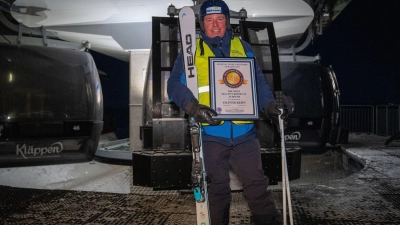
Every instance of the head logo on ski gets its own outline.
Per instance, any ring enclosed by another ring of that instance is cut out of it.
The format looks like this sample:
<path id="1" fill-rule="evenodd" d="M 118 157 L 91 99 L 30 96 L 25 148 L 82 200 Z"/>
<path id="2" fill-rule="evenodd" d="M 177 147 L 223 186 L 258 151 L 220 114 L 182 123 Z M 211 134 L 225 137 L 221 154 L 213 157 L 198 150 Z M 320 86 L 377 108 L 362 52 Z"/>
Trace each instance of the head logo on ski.
<path id="1" fill-rule="evenodd" d="M 187 74 L 187 78 L 193 78 L 196 76 L 193 74 L 194 64 L 193 53 L 192 49 L 193 47 L 192 42 L 193 44 L 193 39 L 191 34 L 186 34 L 186 43 L 187 47 L 186 51 L 187 55 L 187 69 L 189 72 L 189 74 Z"/>

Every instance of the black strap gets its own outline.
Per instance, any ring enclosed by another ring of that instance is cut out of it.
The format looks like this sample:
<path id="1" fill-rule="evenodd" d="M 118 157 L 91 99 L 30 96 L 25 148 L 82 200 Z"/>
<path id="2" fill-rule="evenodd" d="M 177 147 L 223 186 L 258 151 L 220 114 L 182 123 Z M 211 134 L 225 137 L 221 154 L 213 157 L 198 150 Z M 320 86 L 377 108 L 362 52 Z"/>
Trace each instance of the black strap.
<path id="1" fill-rule="evenodd" d="M 203 44 L 204 40 L 201 38 L 200 39 L 200 45 L 199 43 L 200 49 L 200 55 L 203 56 L 204 56 L 204 48 Z"/>

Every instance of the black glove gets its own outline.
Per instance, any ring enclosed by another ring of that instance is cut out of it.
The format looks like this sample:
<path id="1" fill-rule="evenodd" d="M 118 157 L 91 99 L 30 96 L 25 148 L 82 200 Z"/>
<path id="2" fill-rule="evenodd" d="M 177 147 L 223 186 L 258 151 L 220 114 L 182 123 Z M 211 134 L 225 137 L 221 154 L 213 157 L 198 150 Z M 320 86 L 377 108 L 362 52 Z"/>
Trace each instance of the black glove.
<path id="1" fill-rule="evenodd" d="M 218 114 L 216 111 L 209 107 L 204 105 L 199 104 L 197 100 L 191 100 L 188 104 L 186 108 L 186 112 L 191 116 L 193 116 L 194 120 L 197 122 L 207 123 L 211 125 L 217 125 L 221 124 L 221 120 L 211 118 L 213 117 L 211 116 L 217 116 Z"/>
<path id="2" fill-rule="evenodd" d="M 265 108 L 265 114 L 267 118 L 271 119 L 274 124 L 279 128 L 279 115 L 281 115 L 281 119 L 282 117 L 284 124 L 285 129 L 287 125 L 287 119 L 289 114 L 293 113 L 294 107 L 294 103 L 291 97 L 290 96 L 286 96 L 281 92 L 275 92 L 275 101 L 269 103 Z M 280 109 L 282 109 L 282 113 L 281 111 Z"/>

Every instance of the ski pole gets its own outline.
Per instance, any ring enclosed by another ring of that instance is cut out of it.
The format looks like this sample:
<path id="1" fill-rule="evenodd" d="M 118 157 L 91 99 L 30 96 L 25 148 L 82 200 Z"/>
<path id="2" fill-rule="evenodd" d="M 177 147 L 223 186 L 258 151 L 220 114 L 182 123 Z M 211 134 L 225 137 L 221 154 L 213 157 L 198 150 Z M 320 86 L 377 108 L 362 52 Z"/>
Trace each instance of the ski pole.
<path id="1" fill-rule="evenodd" d="M 284 123 L 282 117 L 281 117 L 283 113 L 283 109 L 280 109 L 281 113 L 279 116 L 279 125 L 281 140 L 281 148 L 282 168 L 282 182 L 283 202 L 283 207 L 284 225 L 286 225 L 287 224 L 286 205 L 288 202 L 290 224 L 293 225 L 293 218 L 292 211 L 291 198 L 289 182 L 287 165 L 286 154 L 284 130 Z M 286 200 L 286 196 L 287 198 L 287 203 Z"/>
<path id="2" fill-rule="evenodd" d="M 284 144 L 283 137 L 284 139 L 284 136 L 282 137 L 283 132 L 282 131 L 283 122 L 281 118 L 281 115 L 279 115 L 279 127 L 281 139 L 281 157 L 282 183 L 282 192 L 283 198 L 282 196 L 283 212 L 283 224 L 285 225 L 287 224 L 286 207 L 286 181 L 285 176 L 286 178 L 285 165 L 285 149 L 282 144 Z"/>
<path id="3" fill-rule="evenodd" d="M 286 174 L 285 179 L 286 177 L 286 186 L 287 196 L 289 212 L 290 225 L 293 225 L 293 215 L 292 210 L 291 197 L 289 181 L 288 174 L 287 163 L 286 156 L 285 159 L 285 168 L 286 168 L 285 170 Z"/>

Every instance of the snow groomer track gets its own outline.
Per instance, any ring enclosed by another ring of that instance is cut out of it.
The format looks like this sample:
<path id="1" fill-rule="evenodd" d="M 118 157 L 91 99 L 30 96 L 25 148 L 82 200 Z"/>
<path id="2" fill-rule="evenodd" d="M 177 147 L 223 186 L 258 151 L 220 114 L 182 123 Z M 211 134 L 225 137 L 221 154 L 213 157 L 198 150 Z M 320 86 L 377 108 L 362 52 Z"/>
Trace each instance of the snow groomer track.
<path id="1" fill-rule="evenodd" d="M 132 186 L 132 174 L 131 167 L 114 172 L 109 178 L 99 180 L 86 186 L 80 190 L 59 190 L 20 188 L 5 185 L 6 174 L 13 169 L 2 169 L 0 175 L 1 182 L 0 191 L 0 224 L 171 224 L 196 224 L 195 203 L 191 194 L 180 194 L 176 191 L 154 191 L 150 188 Z M 308 165 L 302 165 L 302 177 L 298 180 L 291 182 L 292 199 L 294 223 L 303 225 L 318 224 L 400 224 L 400 142 L 395 142 L 392 146 L 384 147 L 384 143 L 387 138 L 363 134 L 350 134 L 349 144 L 343 145 L 343 156 L 350 157 L 349 162 L 353 160 L 360 163 L 365 167 L 360 170 L 340 178 L 324 179 L 308 182 L 300 181 L 310 179 L 307 175 L 314 165 L 327 163 L 320 159 Z M 242 192 L 234 192 L 231 210 L 231 224 L 253 224 Z M 282 193 L 279 185 L 271 186 L 272 192 L 280 210 L 282 209 Z M 107 187 L 128 185 L 129 189 L 118 193 L 107 193 Z M 329 177 L 328 172 L 322 171 L 311 176 Z"/>

